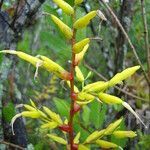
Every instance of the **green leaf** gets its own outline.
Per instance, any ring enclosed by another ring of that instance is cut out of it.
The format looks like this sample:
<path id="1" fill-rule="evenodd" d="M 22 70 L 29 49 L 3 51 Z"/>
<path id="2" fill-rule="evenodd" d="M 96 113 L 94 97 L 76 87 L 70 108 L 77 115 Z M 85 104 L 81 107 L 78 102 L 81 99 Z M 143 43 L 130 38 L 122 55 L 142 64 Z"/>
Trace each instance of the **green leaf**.
<path id="1" fill-rule="evenodd" d="M 100 102 L 96 101 L 93 101 L 90 105 L 91 112 L 90 115 L 90 122 L 92 122 L 94 124 L 95 128 L 100 128 L 102 125 L 104 121 L 106 112 L 106 105 L 105 104 L 101 105 Z"/>
<path id="2" fill-rule="evenodd" d="M 83 109 L 82 116 L 83 122 L 84 120 L 84 125 L 86 126 L 90 124 L 90 113 L 92 113 L 90 109 L 86 104 L 82 109 Z"/>
<path id="3" fill-rule="evenodd" d="M 56 98 L 56 97 L 53 99 L 56 106 L 57 110 L 61 117 L 62 116 L 67 117 L 68 120 L 69 116 L 69 112 L 70 106 L 68 102 L 62 99 Z"/>

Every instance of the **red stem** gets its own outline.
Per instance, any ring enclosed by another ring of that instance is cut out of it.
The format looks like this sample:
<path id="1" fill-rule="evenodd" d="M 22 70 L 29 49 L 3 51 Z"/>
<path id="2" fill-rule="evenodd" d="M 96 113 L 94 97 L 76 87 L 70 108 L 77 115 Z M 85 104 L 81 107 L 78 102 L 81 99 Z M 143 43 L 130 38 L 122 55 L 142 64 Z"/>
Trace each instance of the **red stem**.
<path id="1" fill-rule="evenodd" d="M 72 51 L 72 56 L 71 71 L 70 70 L 72 78 L 70 81 L 70 85 L 71 89 L 70 94 L 71 99 L 70 110 L 69 127 L 70 126 L 69 138 L 70 148 L 72 150 L 74 149 L 73 146 L 74 143 L 73 142 L 74 137 L 73 133 L 74 129 L 73 131 L 73 126 L 74 110 L 74 105 L 75 101 L 74 96 L 75 92 L 74 91 L 74 79 L 75 65 L 74 66 L 75 62 L 75 53 L 73 51 L 73 46 L 75 43 L 76 30 L 73 28 L 73 36 L 71 41 Z M 75 20 L 75 15 L 72 16 L 73 20 L 73 24 Z"/>

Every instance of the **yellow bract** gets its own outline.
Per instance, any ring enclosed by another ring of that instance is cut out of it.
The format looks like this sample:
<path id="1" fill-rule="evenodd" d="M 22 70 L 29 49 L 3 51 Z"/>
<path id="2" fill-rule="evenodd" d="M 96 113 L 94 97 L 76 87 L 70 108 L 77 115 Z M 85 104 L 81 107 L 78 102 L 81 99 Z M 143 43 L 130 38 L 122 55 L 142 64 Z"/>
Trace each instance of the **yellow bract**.
<path id="1" fill-rule="evenodd" d="M 74 13 L 74 9 L 67 3 L 63 0 L 53 0 L 66 14 L 70 15 Z"/>
<path id="2" fill-rule="evenodd" d="M 75 144 L 78 144 L 79 142 L 80 135 L 81 135 L 79 131 L 78 134 L 75 136 L 74 141 Z"/>
<path id="3" fill-rule="evenodd" d="M 81 18 L 80 18 L 75 22 L 73 26 L 75 26 L 73 27 L 77 29 L 85 27 L 89 24 L 90 20 L 96 16 L 97 12 L 98 11 L 92 11 L 90 12 L 86 15 Z"/>
<path id="4" fill-rule="evenodd" d="M 67 143 L 67 141 L 62 138 L 52 134 L 47 134 L 48 138 L 49 137 L 53 140 L 61 144 L 66 145 Z"/>
<path id="5" fill-rule="evenodd" d="M 86 45 L 86 47 L 85 45 L 83 49 L 80 53 L 76 54 L 75 61 L 75 65 L 78 65 L 82 60 L 89 46 L 89 44 Z"/>
<path id="6" fill-rule="evenodd" d="M 39 56 L 41 59 L 32 56 L 20 51 L 8 50 L 2 50 L 4 51 L 0 51 L 0 53 L 5 53 L 14 54 L 18 56 L 20 58 L 27 61 L 28 62 L 35 66 L 35 67 L 41 67 L 47 70 L 48 71 L 52 72 L 62 79 L 66 80 L 70 80 L 70 73 L 65 70 L 59 65 L 53 61 L 48 58 L 44 56 Z M 38 63 L 38 66 L 37 65 Z"/>
<path id="7" fill-rule="evenodd" d="M 95 131 L 87 137 L 84 143 L 91 143 L 100 138 L 104 135 L 105 130 L 100 130 L 102 131 Z"/>
<path id="8" fill-rule="evenodd" d="M 90 41 L 90 39 L 88 38 L 87 38 L 83 39 L 83 40 L 79 42 L 74 45 L 73 46 L 73 50 L 75 54 L 76 52 L 76 54 L 81 52 L 83 50 L 84 46 L 88 44 Z"/>
<path id="9" fill-rule="evenodd" d="M 137 71 L 140 67 L 141 66 L 133 66 L 135 67 L 131 67 L 126 69 L 120 73 L 118 73 L 109 81 L 109 85 L 110 87 L 115 85 L 116 84 L 121 83 L 121 81 L 122 81 L 129 77 Z"/>
<path id="10" fill-rule="evenodd" d="M 92 95 L 84 92 L 79 92 L 81 93 L 78 93 L 77 101 L 92 101 L 96 98 Z"/>
<path id="11" fill-rule="evenodd" d="M 133 138 L 137 136 L 137 134 L 135 132 L 131 131 L 116 131 L 112 133 L 114 134 L 113 135 L 118 138 Z"/>
<path id="12" fill-rule="evenodd" d="M 79 67 L 77 65 L 75 68 L 76 76 L 78 81 L 83 82 L 84 81 L 84 77 Z"/>
<path id="13" fill-rule="evenodd" d="M 59 77 L 65 80 L 69 80 L 70 78 L 70 73 L 65 70 L 59 65 L 53 61 L 48 58 L 44 56 L 40 55 L 39 57 L 43 60 L 43 67 L 47 70 L 54 73 Z"/>
<path id="14" fill-rule="evenodd" d="M 99 99 L 104 102 L 110 104 L 122 104 L 123 101 L 119 98 L 115 96 L 104 93 L 99 93 L 98 96 Z"/>
<path id="15" fill-rule="evenodd" d="M 76 0 L 74 1 L 75 5 L 81 4 L 83 1 L 84 0 Z"/>
<path id="16" fill-rule="evenodd" d="M 38 64 L 36 63 L 41 63 L 42 66 L 43 61 L 36 57 L 34 57 L 25 53 L 20 51 L 10 50 L 2 50 L 4 51 L 0 51 L 0 53 L 5 53 L 14 54 L 18 56 L 20 58 L 30 63 L 35 66 Z"/>
<path id="17" fill-rule="evenodd" d="M 88 147 L 82 144 L 79 144 L 78 149 L 79 150 L 90 150 Z"/>
<path id="18" fill-rule="evenodd" d="M 97 140 L 96 143 L 97 144 L 102 148 L 109 149 L 113 148 L 117 148 L 119 146 L 114 143 L 102 140 Z"/>
<path id="19" fill-rule="evenodd" d="M 40 118 L 41 116 L 41 114 L 37 111 L 23 111 L 21 114 L 22 116 L 32 118 Z"/>
<path id="20" fill-rule="evenodd" d="M 116 130 L 118 126 L 119 126 L 123 119 L 121 119 L 123 118 L 119 119 L 113 123 L 112 123 L 105 129 L 105 133 L 103 134 L 108 135 L 110 135 L 114 132 L 115 128 Z"/>
<path id="21" fill-rule="evenodd" d="M 108 82 L 100 81 L 86 85 L 83 89 L 84 91 L 89 92 L 99 92 L 104 90 L 107 89 L 108 85 Z"/>
<path id="22" fill-rule="evenodd" d="M 64 23 L 58 18 L 54 15 L 51 15 L 51 17 L 54 22 L 59 28 L 63 34 L 64 34 L 66 38 L 71 39 L 73 35 L 73 33 L 71 29 Z"/>
<path id="23" fill-rule="evenodd" d="M 52 129 L 56 128 L 58 125 L 58 123 L 56 122 L 50 122 L 46 123 L 42 125 L 41 124 L 41 128 L 46 129 L 44 128 Z"/>
<path id="24" fill-rule="evenodd" d="M 44 110 L 47 114 L 48 115 L 50 116 L 52 120 L 56 121 L 59 125 L 63 124 L 63 123 L 59 115 L 54 112 L 53 112 L 48 108 L 44 106 L 43 107 Z"/>
<path id="25" fill-rule="evenodd" d="M 29 105 L 25 104 L 23 105 L 27 110 L 31 111 L 35 111 L 37 110 L 33 107 Z"/>

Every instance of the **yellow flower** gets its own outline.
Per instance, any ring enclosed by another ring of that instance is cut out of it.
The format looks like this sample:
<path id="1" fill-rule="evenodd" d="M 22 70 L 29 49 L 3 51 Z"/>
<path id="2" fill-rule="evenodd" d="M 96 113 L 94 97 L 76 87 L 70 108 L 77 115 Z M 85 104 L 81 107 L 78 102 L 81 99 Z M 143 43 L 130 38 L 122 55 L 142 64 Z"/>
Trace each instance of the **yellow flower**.
<path id="1" fill-rule="evenodd" d="M 98 96 L 99 99 L 103 102 L 110 104 L 122 104 L 123 101 L 119 98 L 115 96 L 104 93 L 99 93 Z"/>
<path id="2" fill-rule="evenodd" d="M 138 135 L 134 132 L 132 131 L 116 131 L 112 133 L 114 134 L 113 135 L 118 138 L 133 138 Z"/>
<path id="3" fill-rule="evenodd" d="M 133 66 L 135 67 L 131 67 L 126 69 L 120 73 L 118 73 L 109 81 L 109 85 L 110 87 L 115 85 L 116 84 L 120 83 L 127 78 L 134 74 L 140 67 L 141 66 Z"/>
<path id="4" fill-rule="evenodd" d="M 98 11 L 92 11 L 90 12 L 86 15 L 81 18 L 80 18 L 75 22 L 73 26 L 75 26 L 73 27 L 77 29 L 85 27 L 89 24 L 90 20 L 96 16 L 97 12 Z"/>
<path id="5" fill-rule="evenodd" d="M 66 145 L 67 143 L 67 141 L 62 138 L 57 136 L 53 134 L 47 134 L 48 137 L 57 142 L 61 144 Z"/>
<path id="6" fill-rule="evenodd" d="M 96 143 L 97 144 L 102 148 L 107 149 L 115 148 L 120 147 L 114 143 L 102 140 L 97 140 Z"/>
<path id="7" fill-rule="evenodd" d="M 107 135 L 111 135 L 114 131 L 115 130 L 116 130 L 122 121 L 124 119 L 120 118 L 122 119 L 119 119 L 113 123 L 109 124 L 109 126 L 105 129 L 105 133 L 103 134 Z"/>
<path id="8" fill-rule="evenodd" d="M 63 124 L 63 123 L 59 115 L 52 111 L 48 108 L 44 106 L 43 107 L 44 111 L 48 114 L 47 115 L 51 117 L 51 119 L 58 123 L 59 125 Z"/>
<path id="9" fill-rule="evenodd" d="M 50 59 L 44 56 L 40 55 L 39 57 L 43 60 L 43 67 L 47 70 L 54 73 L 55 74 L 59 77 L 65 80 L 70 80 L 70 76 L 71 77 L 69 72 L 68 72 L 59 65 Z"/>
<path id="10" fill-rule="evenodd" d="M 94 96 L 85 92 L 81 92 L 79 93 L 78 94 L 77 101 L 92 101 L 96 98 Z"/>
<path id="11" fill-rule="evenodd" d="M 75 5 L 78 5 L 82 3 L 84 1 L 82 0 L 76 0 L 74 1 Z"/>
<path id="12" fill-rule="evenodd" d="M 58 123 L 56 122 L 50 122 L 46 123 L 45 122 L 42 126 L 41 124 L 41 128 L 46 129 L 44 128 L 52 129 L 56 128 L 58 125 Z"/>
<path id="13" fill-rule="evenodd" d="M 86 47 L 85 45 L 83 49 L 80 53 L 76 54 L 75 61 L 75 65 L 78 65 L 82 60 L 89 46 L 89 44 L 86 45 Z"/>
<path id="14" fill-rule="evenodd" d="M 84 143 L 91 143 L 100 138 L 104 135 L 105 130 L 100 130 L 102 131 L 95 131 L 87 137 Z"/>
<path id="15" fill-rule="evenodd" d="M 63 34 L 64 34 L 66 38 L 71 39 L 73 35 L 73 33 L 71 29 L 64 23 L 58 18 L 54 15 L 51 15 L 51 17 L 54 22 L 59 28 Z"/>
<path id="16" fill-rule="evenodd" d="M 43 61 L 36 57 L 34 57 L 25 53 L 20 51 L 10 50 L 2 50 L 4 51 L 0 51 L 0 53 L 5 53 L 14 54 L 18 56 L 20 58 L 30 63 L 35 66 L 37 65 L 37 63 L 41 64 L 41 67 L 43 62 Z"/>
<path id="17" fill-rule="evenodd" d="M 76 54 L 81 52 L 83 50 L 84 46 L 88 44 L 90 41 L 90 39 L 88 38 L 86 38 L 82 40 L 74 45 L 73 46 L 73 50 L 75 54 L 76 52 Z"/>
<path id="18" fill-rule="evenodd" d="M 74 13 L 74 9 L 66 2 L 63 0 L 53 0 L 66 14 L 70 15 Z"/>
<path id="19" fill-rule="evenodd" d="M 79 67 L 77 65 L 75 68 L 76 76 L 78 81 L 83 82 L 84 81 L 84 77 Z"/>
<path id="20" fill-rule="evenodd" d="M 100 81 L 86 85 L 83 89 L 84 91 L 89 92 L 99 92 L 105 90 L 108 86 L 108 82 Z"/>

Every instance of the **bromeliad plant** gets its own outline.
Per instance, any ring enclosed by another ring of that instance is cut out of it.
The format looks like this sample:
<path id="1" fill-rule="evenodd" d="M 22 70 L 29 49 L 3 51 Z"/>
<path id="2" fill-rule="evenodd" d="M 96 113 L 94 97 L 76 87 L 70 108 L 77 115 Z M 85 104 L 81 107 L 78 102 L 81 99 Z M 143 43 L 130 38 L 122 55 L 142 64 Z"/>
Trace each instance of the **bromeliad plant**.
<path id="1" fill-rule="evenodd" d="M 90 149 L 90 145 L 93 144 L 106 149 L 120 147 L 115 144 L 102 139 L 104 136 L 113 135 L 118 138 L 125 138 L 127 137 L 132 138 L 136 136 L 136 133 L 132 131 L 119 131 L 118 128 L 121 122 L 122 122 L 122 118 L 109 125 L 109 126 L 102 130 L 96 130 L 91 134 L 82 142 L 80 142 L 80 132 L 76 135 L 74 135 L 74 129 L 73 125 L 74 117 L 78 111 L 79 113 L 83 106 L 95 100 L 97 100 L 102 103 L 111 104 L 118 104 L 122 105 L 126 108 L 145 126 L 141 119 L 133 110 L 128 103 L 117 97 L 106 93 L 109 88 L 114 86 L 114 85 L 122 83 L 122 81 L 134 74 L 140 67 L 136 66 L 128 68 L 121 72 L 116 74 L 113 78 L 106 82 L 100 81 L 86 85 L 84 83 L 86 79 L 83 74 L 79 67 L 80 63 L 84 57 L 84 56 L 87 51 L 90 42 L 90 38 L 86 38 L 80 41 L 76 41 L 76 33 L 79 29 L 84 28 L 89 24 L 91 19 L 93 19 L 97 14 L 101 19 L 106 20 L 105 16 L 99 10 L 95 10 L 90 12 L 86 15 L 76 20 L 76 7 L 81 4 L 83 0 L 75 0 L 73 8 L 69 4 L 62 0 L 53 0 L 55 4 L 59 6 L 67 15 L 71 16 L 72 20 L 72 27 L 70 27 L 63 22 L 57 17 L 54 15 L 46 13 L 45 14 L 49 15 L 53 21 L 64 35 L 67 40 L 71 41 L 72 55 L 70 71 L 66 70 L 58 64 L 53 61 L 45 56 L 39 55 L 36 57 L 27 54 L 21 51 L 10 50 L 6 50 L 0 51 L 0 53 L 7 53 L 16 55 L 20 58 L 30 63 L 36 67 L 36 71 L 35 76 L 37 76 L 38 68 L 42 68 L 54 74 L 61 79 L 66 81 L 70 90 L 70 98 L 71 98 L 69 119 L 63 120 L 60 115 L 54 112 L 49 108 L 43 106 L 42 110 L 38 108 L 31 99 L 31 105 L 24 104 L 25 111 L 14 116 L 11 123 L 13 132 L 13 125 L 15 120 L 20 116 L 27 117 L 35 119 L 39 119 L 41 122 L 41 127 L 39 128 L 53 130 L 56 128 L 60 129 L 65 135 L 68 139 L 65 139 L 54 134 L 47 134 L 47 136 L 56 142 L 66 145 L 67 149 L 74 150 L 78 149 L 81 150 L 86 150 Z M 75 77 L 82 84 L 82 88 L 80 91 L 75 85 Z"/>

